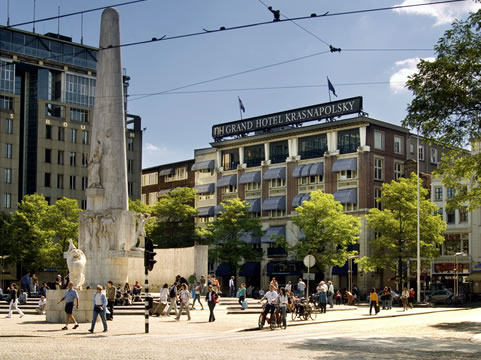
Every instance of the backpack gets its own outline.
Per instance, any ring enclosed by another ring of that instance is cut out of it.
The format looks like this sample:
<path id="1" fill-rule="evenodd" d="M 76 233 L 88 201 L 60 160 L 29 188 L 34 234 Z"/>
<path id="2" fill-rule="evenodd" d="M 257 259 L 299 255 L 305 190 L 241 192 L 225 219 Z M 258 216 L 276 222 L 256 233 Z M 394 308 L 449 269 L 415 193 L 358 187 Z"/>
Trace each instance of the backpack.
<path id="1" fill-rule="evenodd" d="M 176 296 L 176 287 L 174 284 L 170 289 L 169 293 L 169 297 L 171 298 L 175 298 Z"/>

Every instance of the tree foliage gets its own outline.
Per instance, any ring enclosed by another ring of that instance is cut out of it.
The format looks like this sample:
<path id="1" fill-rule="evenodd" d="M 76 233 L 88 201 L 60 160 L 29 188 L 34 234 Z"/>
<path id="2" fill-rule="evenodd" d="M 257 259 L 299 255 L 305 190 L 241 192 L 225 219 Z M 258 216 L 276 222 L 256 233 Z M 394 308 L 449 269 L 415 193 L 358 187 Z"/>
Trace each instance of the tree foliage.
<path id="1" fill-rule="evenodd" d="M 481 142 L 481 9 L 469 16 L 467 20 L 454 22 L 451 27 L 438 42 L 435 48 L 437 55 L 433 62 L 422 60 L 418 65 L 418 72 L 411 76 L 406 86 L 413 92 L 414 98 L 407 108 L 408 114 L 403 124 L 414 129 L 419 129 L 422 134 L 433 141 L 437 141 L 454 149 L 465 148 L 472 142 Z M 445 159 L 439 170 L 439 174 L 443 175 L 443 182 L 447 185 L 460 190 L 468 183 L 467 193 L 457 191 L 458 196 L 452 202 L 459 204 L 466 200 L 473 208 L 481 205 L 481 153 L 473 154 L 458 150 L 453 150 Z"/>
<path id="2" fill-rule="evenodd" d="M 306 237 L 299 240 L 297 252 L 299 258 L 309 254 L 314 255 L 319 263 L 325 266 L 343 266 L 350 255 L 355 255 L 356 251 L 349 251 L 348 246 L 356 244 L 359 237 L 361 224 L 359 218 L 354 216 L 343 213 L 343 208 L 341 204 L 335 200 L 332 194 L 323 193 L 320 189 L 311 193 L 311 200 L 304 201 L 302 206 L 296 208 L 298 215 L 293 218 L 293 222 L 301 229 Z"/>
<path id="3" fill-rule="evenodd" d="M 373 271 L 377 269 L 388 268 L 396 272 L 401 284 L 403 277 L 403 266 L 409 258 L 415 258 L 417 253 L 417 177 L 414 172 L 410 178 L 402 178 L 389 184 L 383 184 L 381 197 L 378 201 L 383 205 L 383 211 L 376 208 L 370 209 L 367 219 L 367 226 L 375 232 L 375 237 L 370 243 L 370 255 L 362 257 L 359 262 L 363 271 Z M 443 232 L 446 228 L 446 224 L 442 219 L 441 215 L 437 213 L 438 209 L 436 205 L 426 198 L 428 191 L 420 185 L 420 239 L 421 257 L 430 259 L 439 255 L 438 246 L 444 242 Z"/>
<path id="4" fill-rule="evenodd" d="M 162 248 L 173 248 L 193 246 L 197 239 L 195 228 L 194 218 L 198 211 L 193 207 L 195 198 L 196 190 L 189 188 L 179 188 L 173 190 L 168 194 L 160 198 L 158 202 L 152 206 L 151 214 L 156 218 L 151 220 L 151 226 L 146 226 L 146 232 L 151 238 L 155 244 Z"/>
<path id="5" fill-rule="evenodd" d="M 250 204 L 237 198 L 238 199 L 229 200 L 221 204 L 224 210 L 219 214 L 214 222 L 208 224 L 202 233 L 208 242 L 217 246 L 209 250 L 209 256 L 213 259 L 220 260 L 233 266 L 234 272 L 242 260 L 254 260 L 259 258 L 261 254 L 253 249 L 252 245 L 245 241 L 247 236 L 258 237 L 263 235 L 262 227 L 260 219 L 252 217 L 249 211 Z"/>

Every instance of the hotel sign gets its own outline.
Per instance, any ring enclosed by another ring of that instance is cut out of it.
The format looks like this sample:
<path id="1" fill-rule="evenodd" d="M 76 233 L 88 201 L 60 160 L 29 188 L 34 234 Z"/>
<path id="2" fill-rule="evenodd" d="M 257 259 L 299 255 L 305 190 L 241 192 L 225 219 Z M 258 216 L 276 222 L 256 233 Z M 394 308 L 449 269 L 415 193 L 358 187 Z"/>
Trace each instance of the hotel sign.
<path id="1" fill-rule="evenodd" d="M 284 112 L 275 113 L 257 117 L 226 123 L 215 125 L 212 128 L 212 135 L 215 140 L 219 140 L 225 137 L 244 134 L 251 132 L 263 130 L 268 130 L 273 128 L 297 124 L 315 120 L 328 119 L 335 117 L 350 114 L 362 112 L 362 97 L 354 97 L 337 101 L 321 104 L 295 109 Z"/>

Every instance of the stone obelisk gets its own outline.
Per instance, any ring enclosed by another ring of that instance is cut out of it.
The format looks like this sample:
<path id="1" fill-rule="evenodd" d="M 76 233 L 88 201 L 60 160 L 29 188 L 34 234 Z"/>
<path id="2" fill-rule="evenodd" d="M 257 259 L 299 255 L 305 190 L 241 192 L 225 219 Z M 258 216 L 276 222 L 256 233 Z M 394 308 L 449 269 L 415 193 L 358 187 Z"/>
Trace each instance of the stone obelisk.
<path id="1" fill-rule="evenodd" d="M 128 281 L 129 258 L 142 256 L 127 250 L 134 246 L 135 240 L 136 218 L 133 212 L 128 211 L 128 201 L 126 155 L 126 139 L 124 97 L 121 58 L 119 16 L 117 10 L 108 7 L 102 14 L 97 69 L 95 101 L 88 169 L 87 210 L 81 214 L 79 225 L 79 248 L 83 250 L 87 259 L 85 285 L 106 284 L 109 279 L 116 284 Z"/>

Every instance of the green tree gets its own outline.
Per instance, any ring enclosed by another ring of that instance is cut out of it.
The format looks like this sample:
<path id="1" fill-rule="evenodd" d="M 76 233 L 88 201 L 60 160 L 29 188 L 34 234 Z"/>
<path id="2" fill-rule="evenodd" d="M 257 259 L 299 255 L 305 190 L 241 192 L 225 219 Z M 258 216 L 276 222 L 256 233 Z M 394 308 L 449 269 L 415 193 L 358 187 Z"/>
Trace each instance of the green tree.
<path id="1" fill-rule="evenodd" d="M 360 218 L 343 213 L 343 208 L 341 204 L 335 200 L 332 194 L 323 193 L 320 189 L 311 193 L 311 200 L 304 201 L 303 206 L 296 207 L 297 216 L 293 218 L 293 223 L 303 231 L 305 236 L 299 242 L 297 246 L 297 256 L 300 258 L 308 254 L 314 255 L 319 263 L 325 266 L 343 266 L 350 255 L 355 255 L 356 252 L 348 250 L 349 245 L 356 244 L 360 233 Z"/>
<path id="2" fill-rule="evenodd" d="M 54 232 L 53 238 L 54 242 L 52 251 L 57 267 L 60 267 L 65 264 L 65 260 L 63 258 L 63 252 L 67 251 L 69 245 L 68 240 L 72 239 L 77 247 L 79 219 L 79 215 L 82 211 L 78 206 L 77 200 L 63 197 L 54 204 L 49 206 L 47 212 L 47 218 L 45 222 L 46 227 Z"/>
<path id="3" fill-rule="evenodd" d="M 151 238 L 155 244 L 162 248 L 173 248 L 193 246 L 197 238 L 194 221 L 197 211 L 193 206 L 195 198 L 196 190 L 189 188 L 179 188 L 173 190 L 168 194 L 160 198 L 158 202 L 153 206 L 152 215 L 156 217 L 155 224 L 150 228 L 146 228 L 146 232 Z"/>
<path id="4" fill-rule="evenodd" d="M 400 178 L 399 181 L 394 181 L 390 184 L 384 183 L 382 187 L 382 196 L 378 201 L 383 205 L 383 211 L 376 208 L 370 209 L 367 219 L 367 226 L 375 232 L 375 237 L 370 243 L 370 256 L 364 256 L 359 261 L 362 270 L 367 271 L 388 268 L 396 272 L 398 278 L 403 284 L 403 266 L 409 258 L 415 258 L 417 253 L 417 177 L 414 172 L 410 178 Z M 446 228 L 446 224 L 438 213 L 438 209 L 436 205 L 427 199 L 428 191 L 420 185 L 420 239 L 421 257 L 425 259 L 431 259 L 439 254 L 438 246 L 442 244 L 444 240 L 442 233 Z"/>
<path id="5" fill-rule="evenodd" d="M 216 245 L 209 252 L 209 257 L 212 259 L 220 260 L 231 265 L 231 269 L 235 274 L 241 261 L 246 261 L 259 259 L 261 254 L 253 249 L 252 245 L 245 241 L 245 236 L 259 237 L 263 235 L 262 226 L 260 219 L 252 217 L 249 211 L 250 203 L 238 199 L 229 200 L 222 203 L 223 211 L 219 214 L 214 222 L 208 224 L 203 234 L 209 243 Z"/>
<path id="6" fill-rule="evenodd" d="M 414 98 L 407 108 L 408 114 L 402 124 L 418 130 L 429 139 L 438 141 L 443 144 L 454 148 L 445 158 L 439 170 L 445 184 L 458 190 L 452 203 L 460 204 L 464 202 L 468 203 L 472 209 L 481 206 L 481 153 L 471 154 L 457 149 L 467 147 L 471 141 L 479 147 L 481 139 L 481 10 L 471 14 L 465 21 L 456 21 L 438 42 L 435 48 L 437 55 L 433 62 L 421 60 L 418 66 L 418 72 L 411 76 L 406 86 L 413 92 Z M 462 191 L 468 184 L 467 191 Z"/>

